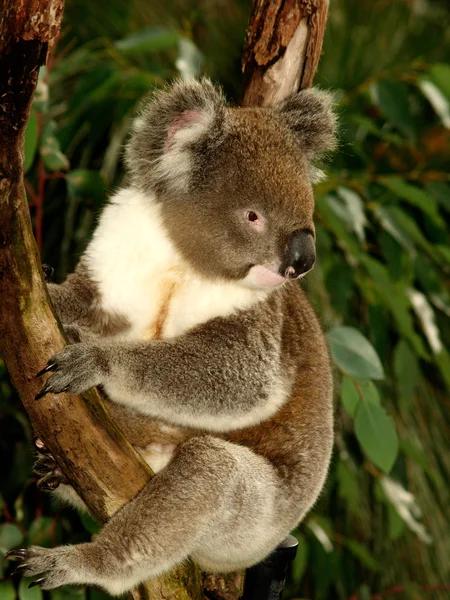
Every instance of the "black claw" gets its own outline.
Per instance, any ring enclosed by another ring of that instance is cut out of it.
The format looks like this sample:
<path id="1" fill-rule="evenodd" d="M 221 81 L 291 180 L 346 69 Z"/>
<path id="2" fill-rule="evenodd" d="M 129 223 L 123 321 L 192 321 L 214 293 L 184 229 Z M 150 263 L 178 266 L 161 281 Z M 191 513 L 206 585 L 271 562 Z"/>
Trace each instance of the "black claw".
<path id="1" fill-rule="evenodd" d="M 5 559 L 9 559 L 9 560 L 13 559 L 18 559 L 20 560 L 26 557 L 28 553 L 28 549 L 26 548 L 16 548 L 18 549 L 13 549 L 9 551 L 5 554 Z"/>
<path id="2" fill-rule="evenodd" d="M 49 386 L 47 383 L 37 395 L 36 393 L 35 400 L 38 400 L 45 396 L 49 391 Z"/>
<path id="3" fill-rule="evenodd" d="M 57 369 L 57 364 L 51 359 L 43 369 L 39 371 L 36 375 L 36 377 L 39 377 L 49 372 L 54 371 Z"/>
<path id="4" fill-rule="evenodd" d="M 15 568 L 11 574 L 13 576 L 19 575 L 20 574 L 28 567 L 28 563 L 22 563 Z"/>
<path id="5" fill-rule="evenodd" d="M 45 578 L 40 578 L 35 581 L 30 583 L 28 587 L 28 588 L 32 588 L 32 587 L 40 585 L 44 580 L 45 582 Z"/>
<path id="6" fill-rule="evenodd" d="M 59 487 L 61 480 L 59 477 L 55 477 L 51 475 L 53 474 L 48 474 L 38 481 L 37 485 L 39 489 L 44 490 L 48 490 L 52 491 Z"/>

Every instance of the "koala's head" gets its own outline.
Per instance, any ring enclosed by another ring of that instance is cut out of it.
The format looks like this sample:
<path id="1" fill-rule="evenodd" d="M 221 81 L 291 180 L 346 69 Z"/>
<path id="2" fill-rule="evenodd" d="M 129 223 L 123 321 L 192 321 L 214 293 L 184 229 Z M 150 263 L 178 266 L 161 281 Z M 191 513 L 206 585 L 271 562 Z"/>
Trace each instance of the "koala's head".
<path id="1" fill-rule="evenodd" d="M 166 90 L 155 93 L 144 105 L 128 144 L 126 161 L 133 186 L 157 199 L 167 232 L 181 254 L 196 271 L 212 279 L 219 278 L 240 281 L 244 285 L 254 287 L 276 286 L 287 280 L 300 277 L 312 268 L 315 259 L 314 204 L 312 184 L 322 174 L 313 164 L 322 154 L 334 148 L 336 122 L 329 93 L 312 89 L 304 90 L 274 108 L 232 108 L 227 105 L 221 91 L 207 80 L 177 83 Z"/>

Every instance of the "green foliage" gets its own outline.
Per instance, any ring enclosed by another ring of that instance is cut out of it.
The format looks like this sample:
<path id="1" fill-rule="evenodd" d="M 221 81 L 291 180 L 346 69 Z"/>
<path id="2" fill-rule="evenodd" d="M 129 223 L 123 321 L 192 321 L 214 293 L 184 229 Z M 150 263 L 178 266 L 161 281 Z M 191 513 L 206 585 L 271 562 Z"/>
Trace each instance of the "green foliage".
<path id="1" fill-rule="evenodd" d="M 326 487 L 320 501 L 298 531 L 299 547 L 286 597 L 320 600 L 368 599 L 393 586 L 402 586 L 398 599 L 427 597 L 422 590 L 450 584 L 450 528 L 448 522 L 450 463 L 450 414 L 447 407 L 450 390 L 450 244 L 448 226 L 450 215 L 450 54 L 445 44 L 445 24 L 450 22 L 449 5 L 433 0 L 421 14 L 419 2 L 369 3 L 358 0 L 333 0 L 317 82 L 335 90 L 341 125 L 341 145 L 327 169 L 328 180 L 316 186 L 318 262 L 305 284 L 324 325 L 336 374 L 336 450 Z M 96 216 L 111 189 L 122 183 L 121 152 L 142 95 L 180 73 L 185 78 L 203 72 L 224 82 L 229 96 L 239 97 L 241 82 L 239 61 L 250 0 L 230 0 L 219 5 L 173 0 L 162 4 L 133 0 L 112 0 L 106 9 L 100 2 L 67 2 L 65 32 L 49 70 L 42 69 L 25 140 L 26 179 L 36 228 L 40 227 L 39 211 L 44 209 L 42 259 L 56 268 L 57 280 L 70 271 L 92 232 Z M 12 580 L 3 556 L 9 548 L 26 543 L 52 544 L 85 541 L 98 527 L 89 519 L 54 507 L 36 490 L 31 472 L 30 428 L 0 362 L 0 456 L 3 464 L 0 491 L 0 598 L 42 598 L 40 590 Z M 45 600 L 64 598 L 107 598 L 98 591 L 66 588 L 45 594 Z M 433 598 L 444 600 L 449 592 L 434 589 Z"/>

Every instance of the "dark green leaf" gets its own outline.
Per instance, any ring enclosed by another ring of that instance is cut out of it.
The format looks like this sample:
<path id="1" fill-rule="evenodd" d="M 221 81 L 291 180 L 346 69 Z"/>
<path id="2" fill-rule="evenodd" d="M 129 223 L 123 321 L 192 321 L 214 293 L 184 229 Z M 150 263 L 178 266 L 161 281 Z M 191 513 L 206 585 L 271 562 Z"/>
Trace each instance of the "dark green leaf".
<path id="1" fill-rule="evenodd" d="M 34 577 L 32 578 L 22 578 L 20 582 L 19 589 L 19 600 L 42 600 L 43 596 L 43 593 L 39 586 L 32 587 L 30 590 L 29 585 L 38 577 Z"/>
<path id="2" fill-rule="evenodd" d="M 354 231 L 360 241 L 365 241 L 365 228 L 367 224 L 367 220 L 365 215 L 363 202 L 360 196 L 353 190 L 344 186 L 340 186 L 337 190 L 337 197 L 331 194 L 327 196 L 328 202 L 334 213 L 346 223 L 349 230 Z"/>
<path id="3" fill-rule="evenodd" d="M 98 590 L 92 589 L 90 590 L 89 591 L 89 600 L 110 600 L 112 597 Z"/>
<path id="4" fill-rule="evenodd" d="M 429 78 L 442 92 L 450 102 L 450 65 L 446 64 L 434 64 L 430 69 L 428 73 Z"/>
<path id="5" fill-rule="evenodd" d="M 342 383 L 341 396 L 343 405 L 346 411 L 350 417 L 354 418 L 359 404 L 361 400 L 361 397 L 353 381 L 344 375 Z"/>
<path id="6" fill-rule="evenodd" d="M 397 196 L 411 205 L 420 209 L 426 214 L 439 226 L 444 227 L 445 224 L 437 208 L 436 203 L 431 200 L 428 193 L 422 189 L 414 185 L 408 184 L 403 178 L 394 176 L 393 176 L 379 178 L 380 183 L 393 192 Z"/>
<path id="7" fill-rule="evenodd" d="M 385 207 L 377 207 L 375 214 L 384 230 L 406 250 L 413 256 L 415 255 L 414 241 L 407 231 L 402 226 L 395 212 Z"/>
<path id="8" fill-rule="evenodd" d="M 450 185 L 444 182 L 440 181 L 434 181 L 436 182 L 431 182 L 426 185 L 426 189 L 438 202 L 447 212 L 450 212 Z"/>
<path id="9" fill-rule="evenodd" d="M 37 148 L 38 138 L 38 121 L 36 112 L 32 107 L 29 120 L 27 124 L 25 135 L 24 146 L 24 172 L 26 173 L 33 164 Z"/>
<path id="10" fill-rule="evenodd" d="M 123 53 L 136 54 L 140 54 L 146 52 L 162 51 L 174 48 L 178 45 L 179 39 L 178 34 L 170 30 L 162 28 L 147 28 L 132 34 L 122 39 L 115 42 L 115 47 Z"/>
<path id="11" fill-rule="evenodd" d="M 28 543 L 31 545 L 37 545 L 46 547 L 50 547 L 52 544 L 52 536 L 55 525 L 55 521 L 50 517 L 37 517 L 31 524 L 28 533 Z"/>
<path id="12" fill-rule="evenodd" d="M 99 523 L 90 515 L 86 513 L 82 512 L 80 512 L 80 518 L 83 524 L 83 525 L 88 532 L 92 534 L 96 534 L 100 531 L 101 527 Z"/>
<path id="13" fill-rule="evenodd" d="M 370 284 L 376 286 L 376 292 L 380 300 L 390 311 L 395 320 L 399 332 L 412 344 L 415 351 L 419 356 L 424 357 L 428 356 L 421 337 L 416 333 L 415 324 L 412 318 L 410 310 L 410 301 L 407 295 L 408 288 L 401 282 L 394 283 L 387 269 L 378 261 L 367 255 L 361 257 L 361 261 L 368 273 L 370 283 L 365 279 L 358 283 L 363 295 L 367 294 Z M 370 296 L 370 303 L 374 299 Z"/>
<path id="14" fill-rule="evenodd" d="M 407 137 L 414 138 L 416 134 L 415 122 L 411 112 L 409 101 L 409 91 L 407 86 L 401 82 L 384 81 L 379 81 L 373 85 L 371 89 L 373 100 L 388 121 Z"/>
<path id="15" fill-rule="evenodd" d="M 411 258 L 394 238 L 385 231 L 382 231 L 378 237 L 379 243 L 385 258 L 391 274 L 394 280 L 402 279 L 410 284 L 413 271 L 412 262 Z"/>
<path id="16" fill-rule="evenodd" d="M 420 372 L 419 363 L 417 357 L 405 340 L 401 340 L 397 345 L 394 352 L 394 367 L 398 392 L 403 408 L 408 409 L 411 407 L 415 392 L 418 383 Z"/>
<path id="17" fill-rule="evenodd" d="M 361 490 L 359 474 L 354 470 L 352 470 L 351 465 L 346 461 L 340 459 L 338 463 L 336 477 L 337 475 L 339 497 L 343 499 L 345 503 L 354 514 L 359 517 L 362 517 L 361 498 Z"/>
<path id="18" fill-rule="evenodd" d="M 334 255 L 331 260 L 325 279 L 326 287 L 328 291 L 334 308 L 340 313 L 344 313 L 348 303 L 354 292 L 354 269 L 344 260 L 338 256 Z M 326 263 L 326 257 L 321 259 L 320 264 Z"/>
<path id="19" fill-rule="evenodd" d="M 380 571 L 381 567 L 380 563 L 375 560 L 368 549 L 354 540 L 349 539 L 345 539 L 344 544 L 350 551 L 359 561 L 363 565 L 367 568 L 375 572 Z"/>
<path id="20" fill-rule="evenodd" d="M 398 450 L 398 439 L 393 419 L 387 415 L 384 409 L 376 404 L 369 402 L 361 402 L 358 408 L 355 421 L 355 433 L 359 442 L 369 458 L 374 464 L 387 473 L 391 470 L 397 456 Z"/>
<path id="21" fill-rule="evenodd" d="M 0 596 L 1 600 L 16 600 L 16 593 L 13 585 L 12 582 L 0 581 Z"/>
<path id="22" fill-rule="evenodd" d="M 308 562 L 308 545 L 304 536 L 300 534 L 295 534 L 298 541 L 298 547 L 296 556 L 292 564 L 292 578 L 295 584 L 299 585 L 302 579 L 306 569 Z"/>
<path id="23" fill-rule="evenodd" d="M 59 142 L 56 136 L 57 126 L 54 121 L 48 121 L 44 127 L 41 140 L 40 151 L 41 156 L 44 163 L 45 167 L 51 171 L 64 171 L 69 169 L 69 162 L 66 156 L 61 151 Z"/>
<path id="24" fill-rule="evenodd" d="M 11 549 L 21 545 L 24 539 L 23 533 L 17 526 L 12 523 L 7 523 L 0 526 L 0 550 L 5 552 Z"/>
<path id="25" fill-rule="evenodd" d="M 405 531 L 406 527 L 405 521 L 401 518 L 396 509 L 391 503 L 387 503 L 388 519 L 388 531 L 390 540 L 395 540 L 399 538 Z"/>
<path id="26" fill-rule="evenodd" d="M 425 75 L 419 80 L 419 86 L 423 94 L 428 100 L 436 113 L 439 117 L 445 128 L 450 128 L 450 101 L 443 92 L 429 76 Z"/>
<path id="27" fill-rule="evenodd" d="M 84 600 L 86 597 L 86 593 L 84 589 L 79 587 L 65 586 L 62 588 L 56 589 L 51 591 L 51 600 Z"/>
<path id="28" fill-rule="evenodd" d="M 72 194 L 86 198 L 92 199 L 96 205 L 100 206 L 104 203 L 106 190 L 104 181 L 101 175 L 98 171 L 94 171 L 82 169 L 76 169 L 67 174 L 66 179 L 67 184 Z"/>
<path id="29" fill-rule="evenodd" d="M 342 371 L 358 379 L 384 379 L 384 374 L 380 359 L 369 341 L 356 329 L 349 327 L 336 327 L 328 332 L 327 336 L 330 347 L 331 353 L 336 363 Z"/>
<path id="30" fill-rule="evenodd" d="M 370 589 L 367 585 L 362 585 L 359 590 L 358 596 L 358 600 L 372 600 L 372 595 Z"/>

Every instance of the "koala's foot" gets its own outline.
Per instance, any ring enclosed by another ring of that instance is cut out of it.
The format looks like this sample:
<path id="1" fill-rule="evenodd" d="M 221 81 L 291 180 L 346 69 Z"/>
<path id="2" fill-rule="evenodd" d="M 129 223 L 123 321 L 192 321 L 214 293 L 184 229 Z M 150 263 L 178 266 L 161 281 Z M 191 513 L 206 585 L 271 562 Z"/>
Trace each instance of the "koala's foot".
<path id="1" fill-rule="evenodd" d="M 13 572 L 13 575 L 19 574 L 26 577 L 31 577 L 40 576 L 28 586 L 30 587 L 38 585 L 44 590 L 47 590 L 74 583 L 79 583 L 79 579 L 77 576 L 77 560 L 81 569 L 82 561 L 82 554 L 77 550 L 85 544 L 77 546 L 62 546 L 55 548 L 45 548 L 34 546 L 27 548 L 20 548 L 9 551 L 5 556 L 5 559 L 14 560 L 20 562 Z"/>
<path id="2" fill-rule="evenodd" d="M 35 446 L 38 451 L 38 457 L 33 467 L 34 471 L 40 478 L 37 484 L 38 488 L 44 490 L 55 490 L 61 484 L 69 484 L 68 480 L 63 473 L 53 456 L 40 438 L 35 438 L 34 442 Z"/>
<path id="3" fill-rule="evenodd" d="M 49 590 L 66 585 L 92 585 L 101 587 L 112 595 L 120 595 L 136 586 L 146 577 L 142 575 L 142 564 L 138 570 L 138 578 L 134 574 L 133 565 L 119 557 L 114 556 L 113 546 L 99 547 L 93 542 L 81 544 L 46 548 L 35 546 L 13 549 L 6 554 L 5 559 L 18 561 L 18 565 L 12 573 L 22 576 L 36 578 L 29 587 L 38 585 L 43 590 Z"/>

